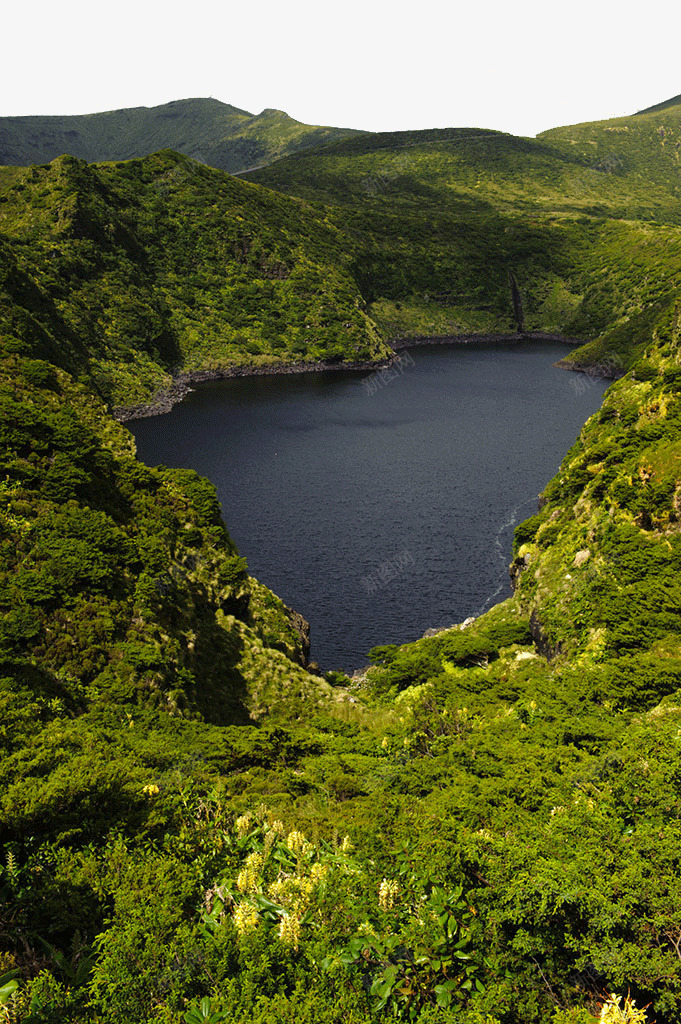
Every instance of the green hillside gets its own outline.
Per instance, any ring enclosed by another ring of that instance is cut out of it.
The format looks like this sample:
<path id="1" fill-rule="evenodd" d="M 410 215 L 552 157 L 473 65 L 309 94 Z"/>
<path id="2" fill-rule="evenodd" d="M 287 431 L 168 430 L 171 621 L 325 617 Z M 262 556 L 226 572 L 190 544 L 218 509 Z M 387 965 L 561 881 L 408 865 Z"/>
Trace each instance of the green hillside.
<path id="1" fill-rule="evenodd" d="M 167 151 L 142 160 L 92 166 L 68 156 L 21 172 L 0 169 L 0 243 L 3 257 L 0 299 L 4 324 L 28 339 L 32 354 L 52 360 L 96 386 L 99 394 L 117 407 L 142 403 L 171 382 L 170 373 L 259 364 L 296 363 L 304 360 L 365 361 L 387 354 L 352 276 L 346 244 L 339 233 L 303 205 Z"/>
<path id="2" fill-rule="evenodd" d="M 585 363 L 616 359 L 624 366 L 638 350 L 636 332 L 625 331 L 634 347 L 629 352 L 615 329 L 636 316 L 655 317 L 659 306 L 672 301 L 678 290 L 679 201 L 676 167 L 662 161 L 652 182 L 637 165 L 617 175 L 572 148 L 475 129 L 363 135 L 292 156 L 250 175 L 251 180 L 332 209 L 334 222 L 354 241 L 356 278 L 370 304 L 370 313 L 389 337 L 516 331 L 519 321 L 511 280 L 517 284 L 524 329 L 546 331 L 595 341 L 574 359 Z"/>
<path id="3" fill-rule="evenodd" d="M 626 182 L 630 187 L 648 191 L 652 197 L 662 188 L 677 198 L 681 197 L 681 169 L 679 153 L 681 149 L 681 96 L 670 100 L 628 117 L 552 129 L 541 134 L 538 139 L 579 161 L 583 166 L 608 175 L 616 192 L 618 182 Z"/>
<path id="4" fill-rule="evenodd" d="M 681 243 L 674 167 L 644 133 L 670 107 L 629 118 L 641 134 L 615 133 L 627 164 L 611 170 L 590 166 L 591 139 L 603 142 L 600 126 L 560 129 L 550 142 L 468 130 L 358 137 L 282 160 L 257 175 L 267 189 L 167 151 L 132 161 L 92 165 L 68 156 L 38 167 L 0 168 L 0 1018 L 11 1024 L 490 1024 L 675 1024 L 681 1016 L 681 776 L 678 769 L 681 728 Z M 150 398 L 177 374 L 275 363 L 356 362 L 390 355 L 385 339 L 403 334 L 512 330 L 573 331 L 589 343 L 570 358 L 594 371 L 620 375 L 545 489 L 538 512 L 517 529 L 511 567 L 515 595 L 476 620 L 401 647 L 384 644 L 367 653 L 371 665 L 355 679 L 307 671 L 305 623 L 254 579 L 228 535 L 212 485 L 190 471 L 140 465 L 131 436 L 112 413 Z"/>
<path id="5" fill-rule="evenodd" d="M 266 163 L 295 150 L 351 134 L 353 130 L 304 125 L 282 111 L 268 109 L 256 115 L 211 98 L 176 100 L 153 108 L 142 107 L 82 115 L 0 117 L 0 164 L 23 166 L 46 163 L 65 153 L 90 161 L 109 161 L 143 157 L 160 149 L 173 149 L 204 163 L 233 173 Z"/>

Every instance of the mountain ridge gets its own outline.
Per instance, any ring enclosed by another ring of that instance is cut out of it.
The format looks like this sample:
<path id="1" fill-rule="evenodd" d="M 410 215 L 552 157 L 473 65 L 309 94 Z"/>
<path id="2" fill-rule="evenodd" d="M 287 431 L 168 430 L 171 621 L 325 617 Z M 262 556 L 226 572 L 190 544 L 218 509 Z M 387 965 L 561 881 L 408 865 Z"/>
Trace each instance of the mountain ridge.
<path id="1" fill-rule="evenodd" d="M 138 158 L 160 149 L 169 148 L 232 173 L 271 160 L 299 148 L 355 133 L 353 129 L 306 125 L 275 108 L 266 108 L 257 115 L 211 98 L 182 99 L 151 107 L 137 107 L 77 115 L 27 115 L 16 117 L 0 117 L 0 164 L 19 166 L 46 163 L 65 153 L 93 162 Z"/>
<path id="2" fill-rule="evenodd" d="M 159 149 L 170 148 L 233 174 L 267 164 L 298 150 L 322 145 L 335 139 L 360 135 L 396 135 L 400 132 L 371 132 L 350 128 L 308 125 L 295 119 L 277 107 L 266 107 L 258 115 L 212 97 L 188 97 L 153 106 L 124 107 L 84 114 L 54 115 L 10 115 L 0 117 L 0 165 L 22 166 L 47 162 L 65 153 L 94 162 L 141 157 Z M 636 112 L 632 118 L 665 110 L 681 103 L 681 95 Z M 537 134 L 538 139 L 558 129 L 549 129 Z M 455 129 L 489 132 L 494 134 L 495 129 Z M 168 127 L 172 121 L 179 122 L 172 128 Z M 623 119 L 614 117 L 613 124 Z"/>

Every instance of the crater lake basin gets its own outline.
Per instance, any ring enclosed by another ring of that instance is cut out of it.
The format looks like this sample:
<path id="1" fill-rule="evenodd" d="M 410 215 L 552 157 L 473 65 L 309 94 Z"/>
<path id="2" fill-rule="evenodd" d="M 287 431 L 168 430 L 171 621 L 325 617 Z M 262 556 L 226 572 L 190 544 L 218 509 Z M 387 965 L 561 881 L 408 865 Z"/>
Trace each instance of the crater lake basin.
<path id="1" fill-rule="evenodd" d="M 311 657 L 325 670 L 353 671 L 367 664 L 371 646 L 417 640 L 427 629 L 442 628 L 479 615 L 511 592 L 508 573 L 514 527 L 537 510 L 539 493 L 554 474 L 587 418 L 598 409 L 609 381 L 554 366 L 570 349 L 558 342 L 534 341 L 515 344 L 430 344 L 402 350 L 390 371 L 347 370 L 246 376 L 202 383 L 168 414 L 130 422 L 140 457 L 147 464 L 192 467 L 215 483 L 229 531 L 251 572 L 311 623 Z"/>

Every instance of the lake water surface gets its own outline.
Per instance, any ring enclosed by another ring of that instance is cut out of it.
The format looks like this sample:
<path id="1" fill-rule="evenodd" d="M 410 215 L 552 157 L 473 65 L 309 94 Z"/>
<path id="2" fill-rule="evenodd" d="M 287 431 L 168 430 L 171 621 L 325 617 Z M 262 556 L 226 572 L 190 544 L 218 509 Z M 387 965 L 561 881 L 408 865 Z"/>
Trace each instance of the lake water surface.
<path id="1" fill-rule="evenodd" d="M 607 383 L 552 366 L 568 351 L 563 344 L 535 342 L 518 345 L 428 345 L 405 351 L 395 371 L 382 377 L 360 370 L 235 378 L 202 384 L 169 414 L 127 424 L 136 436 L 139 456 L 147 465 L 190 466 L 211 479 L 217 488 L 228 528 L 251 572 L 312 623 L 312 656 L 323 668 L 350 671 L 366 664 L 370 646 L 416 640 L 427 628 L 447 626 L 479 614 L 510 593 L 508 575 L 513 527 L 537 510 L 537 498 L 588 417 L 599 407 Z"/>

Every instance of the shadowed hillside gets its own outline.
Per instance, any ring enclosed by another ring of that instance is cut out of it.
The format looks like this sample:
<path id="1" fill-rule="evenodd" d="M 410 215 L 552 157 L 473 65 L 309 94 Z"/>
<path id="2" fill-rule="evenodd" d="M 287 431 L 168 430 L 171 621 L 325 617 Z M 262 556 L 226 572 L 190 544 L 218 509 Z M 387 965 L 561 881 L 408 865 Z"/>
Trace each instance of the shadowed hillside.
<path id="1" fill-rule="evenodd" d="M 643 319 L 647 331 L 665 304 L 674 302 L 679 288 L 679 226 L 681 222 L 676 157 L 661 149 L 659 133 L 650 155 L 650 124 L 635 119 L 646 142 L 631 146 L 624 133 L 614 135 L 628 153 L 626 166 L 613 168 L 607 159 L 591 155 L 593 126 L 581 126 L 583 146 L 565 142 L 565 128 L 532 140 L 474 128 L 366 135 L 333 143 L 285 158 L 249 175 L 249 179 L 328 208 L 335 223 L 350 240 L 355 254 L 354 271 L 373 317 L 389 338 L 505 331 L 538 330 L 594 341 L 573 358 L 583 365 L 613 360 L 624 367 L 640 349 L 634 321 Z"/>

